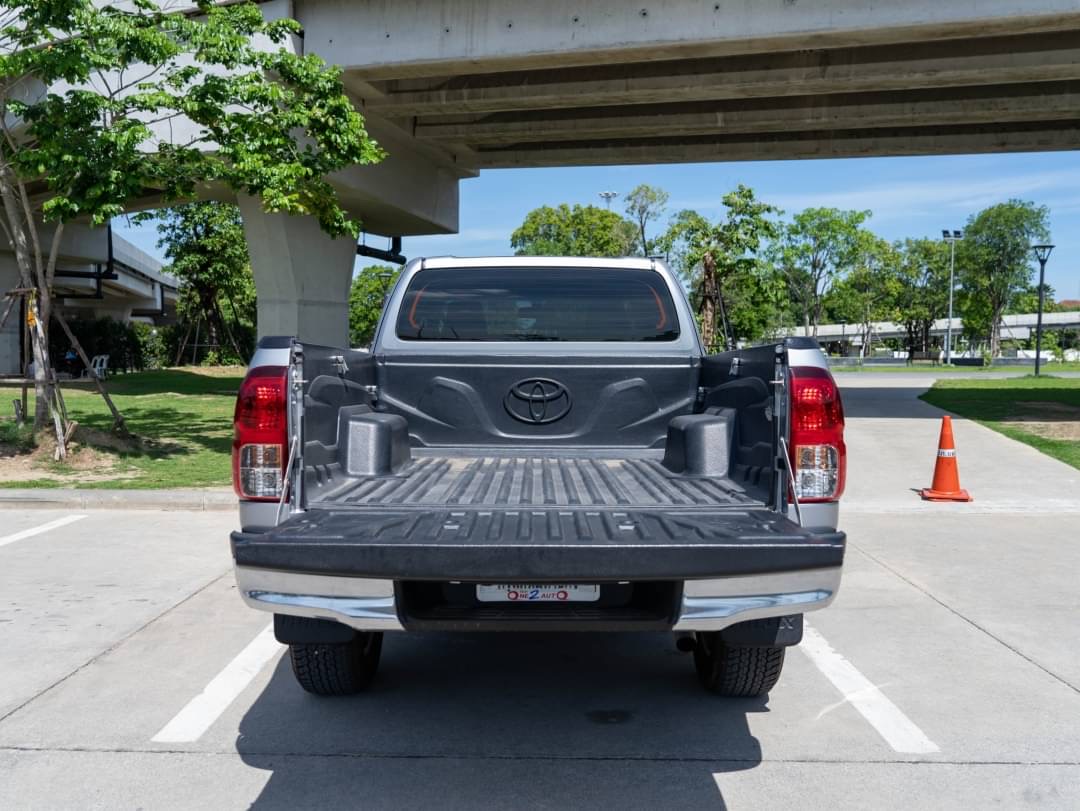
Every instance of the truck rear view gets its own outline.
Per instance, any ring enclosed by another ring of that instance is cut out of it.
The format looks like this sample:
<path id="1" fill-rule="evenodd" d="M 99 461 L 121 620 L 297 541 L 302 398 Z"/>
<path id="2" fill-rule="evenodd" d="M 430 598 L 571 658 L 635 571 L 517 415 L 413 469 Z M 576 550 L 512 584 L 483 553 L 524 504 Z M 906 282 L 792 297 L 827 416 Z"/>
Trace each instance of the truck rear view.
<path id="1" fill-rule="evenodd" d="M 839 586 L 845 539 L 835 528 L 845 469 L 842 406 L 817 343 L 800 338 L 711 356 L 703 352 L 682 287 L 664 264 L 646 259 L 513 258 L 415 260 L 405 270 L 388 301 L 371 351 L 313 346 L 291 338 L 263 338 L 238 397 L 233 465 L 243 528 L 231 536 L 238 585 L 245 603 L 274 614 L 277 638 L 289 646 L 294 672 L 304 689 L 329 696 L 366 688 L 376 671 L 384 631 L 668 631 L 693 657 L 704 687 L 723 695 L 766 694 L 779 677 L 786 647 L 801 641 L 803 613 L 827 606 Z"/>

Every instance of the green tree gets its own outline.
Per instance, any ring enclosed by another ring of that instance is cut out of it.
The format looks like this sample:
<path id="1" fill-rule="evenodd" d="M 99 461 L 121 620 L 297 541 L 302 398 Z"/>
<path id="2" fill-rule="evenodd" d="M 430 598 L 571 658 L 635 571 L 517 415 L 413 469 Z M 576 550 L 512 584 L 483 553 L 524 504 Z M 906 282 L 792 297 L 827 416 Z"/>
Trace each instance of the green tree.
<path id="1" fill-rule="evenodd" d="M 624 256 L 631 252 L 635 236 L 634 226 L 614 212 L 591 205 L 586 206 L 562 204 L 556 207 L 545 206 L 529 211 L 522 225 L 511 234 L 511 245 L 518 255 L 547 256 L 584 256 L 607 257 Z"/>
<path id="2" fill-rule="evenodd" d="M 859 256 L 861 226 L 872 214 L 868 211 L 843 211 L 833 208 L 809 208 L 795 215 L 773 247 L 773 260 L 787 280 L 793 301 L 799 308 L 806 331 L 816 337 L 823 310 L 824 300 L 835 281 L 854 266 Z"/>
<path id="3" fill-rule="evenodd" d="M 244 362 L 252 349 L 248 336 L 254 324 L 252 292 L 254 288 L 247 247 L 238 208 L 231 204 L 213 201 L 201 201 L 138 215 L 135 221 L 157 221 L 158 242 L 170 264 L 165 270 L 182 281 L 177 308 L 181 321 L 186 324 L 185 335 L 190 334 L 192 327 L 200 323 L 206 326 L 208 343 L 219 347 L 228 345 L 235 354 L 237 362 Z M 175 362 L 179 364 L 186 338 L 178 346 Z"/>
<path id="4" fill-rule="evenodd" d="M 654 242 L 648 239 L 647 230 L 650 223 L 658 220 L 663 214 L 666 208 L 669 197 L 668 193 L 661 189 L 644 184 L 640 184 L 631 191 L 626 197 L 626 213 L 631 222 L 636 225 L 638 244 L 642 256 L 649 256 L 652 252 Z"/>
<path id="5" fill-rule="evenodd" d="M 33 340 L 38 408 L 34 426 L 40 429 L 51 406 L 58 435 L 62 433 L 51 379 L 47 339 L 54 277 L 64 223 L 78 218 L 99 226 L 149 195 L 171 201 L 194 198 L 196 188 L 218 188 L 260 196 L 266 210 L 315 216 L 326 231 L 336 235 L 359 230 L 339 204 L 327 175 L 347 166 L 375 162 L 383 156 L 345 93 L 338 70 L 326 67 L 316 55 L 297 55 L 282 45 L 300 32 L 299 24 L 286 18 L 267 22 L 255 2 L 221 4 L 197 0 L 199 14 L 163 9 L 150 0 L 133 0 L 118 7 L 88 0 L 0 0 L 0 201 L 4 207 L 0 221 L 16 255 L 21 287 L 33 290 L 31 308 L 36 314 Z"/>
<path id="6" fill-rule="evenodd" d="M 831 318 L 859 325 L 861 337 L 861 355 L 865 356 L 869 351 L 873 338 L 871 329 L 873 321 L 895 319 L 898 314 L 898 302 L 901 290 L 901 252 L 885 240 L 867 231 L 861 231 L 857 240 L 853 265 L 847 274 L 835 282 L 826 297 L 825 306 Z"/>
<path id="7" fill-rule="evenodd" d="M 897 245 L 901 256 L 898 272 L 899 287 L 896 305 L 898 319 L 904 324 L 907 335 L 907 347 L 909 352 L 928 351 L 931 343 L 930 334 L 934 321 L 948 316 L 948 289 L 950 265 L 950 248 L 948 244 L 939 240 L 927 239 L 908 239 Z"/>
<path id="8" fill-rule="evenodd" d="M 776 238 L 779 228 L 771 216 L 780 213 L 775 207 L 757 200 L 752 189 L 741 185 L 723 197 L 724 215 L 714 224 L 695 211 L 685 210 L 678 214 L 658 244 L 674 257 L 674 264 L 690 285 L 700 323 L 702 339 L 708 352 L 720 344 L 725 348 L 733 347 L 741 331 L 744 337 L 760 328 L 761 314 L 768 312 L 770 269 L 757 256 L 765 240 Z M 718 321 L 722 340 L 717 342 Z"/>
<path id="9" fill-rule="evenodd" d="M 1033 257 L 1029 246 L 1049 239 L 1049 209 L 1027 201 L 1012 200 L 990 207 L 970 217 L 965 228 L 963 240 L 957 245 L 957 271 L 963 294 L 961 298 L 965 329 L 988 338 L 991 357 L 1000 355 L 1001 319 L 1014 299 L 1030 287 L 1033 273 Z"/>
<path id="10" fill-rule="evenodd" d="M 370 265 L 360 270 L 354 277 L 350 288 L 349 311 L 350 342 L 352 346 L 370 346 L 382 312 L 385 300 L 400 274 L 400 268 L 387 265 Z"/>

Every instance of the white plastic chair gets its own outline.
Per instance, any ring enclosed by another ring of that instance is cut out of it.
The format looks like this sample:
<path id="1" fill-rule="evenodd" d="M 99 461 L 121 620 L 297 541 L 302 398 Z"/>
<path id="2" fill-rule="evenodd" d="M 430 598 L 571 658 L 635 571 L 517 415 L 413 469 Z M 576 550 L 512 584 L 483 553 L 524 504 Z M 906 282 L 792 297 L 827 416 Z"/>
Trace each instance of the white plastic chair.
<path id="1" fill-rule="evenodd" d="M 95 355 L 91 360 L 91 368 L 97 377 L 103 379 L 107 377 L 109 355 Z M 84 369 L 82 377 L 89 377 L 89 371 Z"/>

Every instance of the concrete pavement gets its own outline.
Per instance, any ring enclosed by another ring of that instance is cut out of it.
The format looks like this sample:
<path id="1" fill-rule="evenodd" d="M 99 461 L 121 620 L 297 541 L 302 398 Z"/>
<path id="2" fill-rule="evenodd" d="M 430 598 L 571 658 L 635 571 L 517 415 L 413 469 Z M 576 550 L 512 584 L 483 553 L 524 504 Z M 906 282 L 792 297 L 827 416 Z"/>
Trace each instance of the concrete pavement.
<path id="1" fill-rule="evenodd" d="M 280 654 L 274 655 L 193 741 L 157 744 L 155 735 L 260 635 L 268 618 L 242 607 L 231 579 L 226 534 L 235 521 L 230 513 L 87 510 L 0 511 L 0 537 L 20 537 L 0 550 L 0 808 L 176 808 L 417 807 L 829 808 L 1080 807 L 1080 669 L 1075 574 L 1080 568 L 1076 471 L 964 420 L 955 423 L 963 483 L 978 499 L 971 505 L 927 505 L 911 490 L 929 484 L 941 412 L 914 400 L 922 381 L 862 374 L 840 378 L 849 418 L 850 477 L 841 519 L 850 543 L 843 589 L 833 606 L 808 618 L 816 634 L 933 744 L 937 752 L 899 752 L 881 728 L 857 710 L 863 695 L 844 694 L 802 647 L 789 651 L 784 676 L 768 700 L 725 701 L 700 692 L 688 656 L 676 652 L 668 635 L 388 635 L 380 674 L 370 694 L 324 701 L 300 692 Z M 80 513 L 85 516 L 32 536 L 32 530 Z"/>

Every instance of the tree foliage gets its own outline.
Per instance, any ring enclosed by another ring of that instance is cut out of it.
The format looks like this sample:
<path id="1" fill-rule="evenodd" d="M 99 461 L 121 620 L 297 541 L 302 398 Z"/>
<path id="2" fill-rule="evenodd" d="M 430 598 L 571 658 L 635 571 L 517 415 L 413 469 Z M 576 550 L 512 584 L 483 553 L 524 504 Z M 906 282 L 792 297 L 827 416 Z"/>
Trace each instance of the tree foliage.
<path id="1" fill-rule="evenodd" d="M 43 332 L 33 340 L 39 406 L 52 401 L 47 338 L 53 281 L 63 224 L 77 217 L 101 225 L 148 195 L 172 201 L 194 197 L 196 189 L 221 188 L 259 196 L 266 210 L 315 216 L 329 234 L 355 233 L 359 228 L 340 205 L 326 175 L 345 167 L 379 160 L 382 155 L 344 91 L 339 70 L 326 67 L 316 55 L 298 55 L 289 47 L 300 26 L 290 19 L 265 21 L 256 3 L 220 4 L 198 0 L 199 15 L 163 9 L 150 0 L 133 0 L 118 7 L 87 0 L 0 0 L 0 192 L 3 227 L 16 255 L 22 287 L 34 289 L 34 306 Z M 45 412 L 38 410 L 36 425 L 40 426 Z M 51 236 L 40 225 L 51 222 Z"/>
<path id="2" fill-rule="evenodd" d="M 529 211 L 522 225 L 511 234 L 511 244 L 517 255 L 550 256 L 615 257 L 631 254 L 635 236 L 633 226 L 616 213 L 599 207 L 562 204 L 556 207 L 545 206 Z"/>
<path id="3" fill-rule="evenodd" d="M 252 350 L 250 337 L 255 325 L 254 286 L 241 219 L 236 205 L 213 201 L 203 201 L 158 210 L 151 215 L 140 215 L 136 220 L 156 219 L 159 237 L 158 246 L 163 249 L 169 264 L 166 270 L 182 282 L 177 307 L 179 317 L 187 326 L 185 334 L 196 324 L 205 324 L 209 344 L 216 347 L 228 346 L 239 362 L 243 363 Z"/>
<path id="4" fill-rule="evenodd" d="M 999 355 L 1001 319 L 1012 301 L 1030 287 L 1033 271 L 1032 244 L 1047 241 L 1049 237 L 1049 210 L 1028 201 L 1012 200 L 988 208 L 969 217 L 962 240 L 957 247 L 957 269 L 962 290 L 962 301 L 965 329 L 987 337 L 992 357 Z"/>
<path id="5" fill-rule="evenodd" d="M 644 184 L 640 184 L 626 195 L 626 214 L 637 230 L 637 248 L 642 256 L 651 256 L 656 243 L 648 238 L 648 227 L 650 223 L 655 223 L 664 214 L 669 198 L 668 192 L 661 189 Z"/>
<path id="6" fill-rule="evenodd" d="M 833 208 L 809 208 L 794 215 L 792 222 L 786 226 L 773 251 L 773 259 L 787 280 L 793 301 L 801 312 L 804 328 L 816 336 L 823 310 L 824 300 L 835 281 L 855 265 L 860 255 L 862 225 L 872 214 L 868 211 L 843 211 Z"/>
<path id="7" fill-rule="evenodd" d="M 826 305 L 830 318 L 857 325 L 861 340 L 861 351 L 865 355 L 872 343 L 871 323 L 880 320 L 893 320 L 899 317 L 897 305 L 902 285 L 901 280 L 902 254 L 900 249 L 868 231 L 860 231 L 856 240 L 851 267 L 847 274 L 835 281 L 826 297 Z"/>
<path id="8" fill-rule="evenodd" d="M 925 239 L 909 239 L 900 244 L 901 260 L 898 270 L 899 288 L 895 307 L 898 319 L 904 324 L 907 334 L 908 352 L 929 351 L 931 344 L 930 334 L 934 321 L 948 316 L 948 290 L 950 270 L 950 245 L 939 240 Z"/>
<path id="9" fill-rule="evenodd" d="M 355 347 L 369 346 L 372 342 L 382 311 L 385 300 L 396 282 L 401 269 L 387 265 L 370 265 L 360 270 L 354 277 L 351 285 L 349 299 L 349 316 L 350 344 Z"/>
<path id="10" fill-rule="evenodd" d="M 772 216 L 780 212 L 775 207 L 757 200 L 751 188 L 741 185 L 723 197 L 724 216 L 713 224 L 696 211 L 684 210 L 677 215 L 659 244 L 675 257 L 676 265 L 689 284 L 696 303 L 703 343 L 710 352 L 718 345 L 728 348 L 733 346 L 738 337 L 758 337 L 762 319 L 753 317 L 766 311 L 773 294 L 769 269 L 757 258 L 764 242 L 777 236 L 779 228 Z M 717 340 L 718 325 L 721 339 Z"/>

